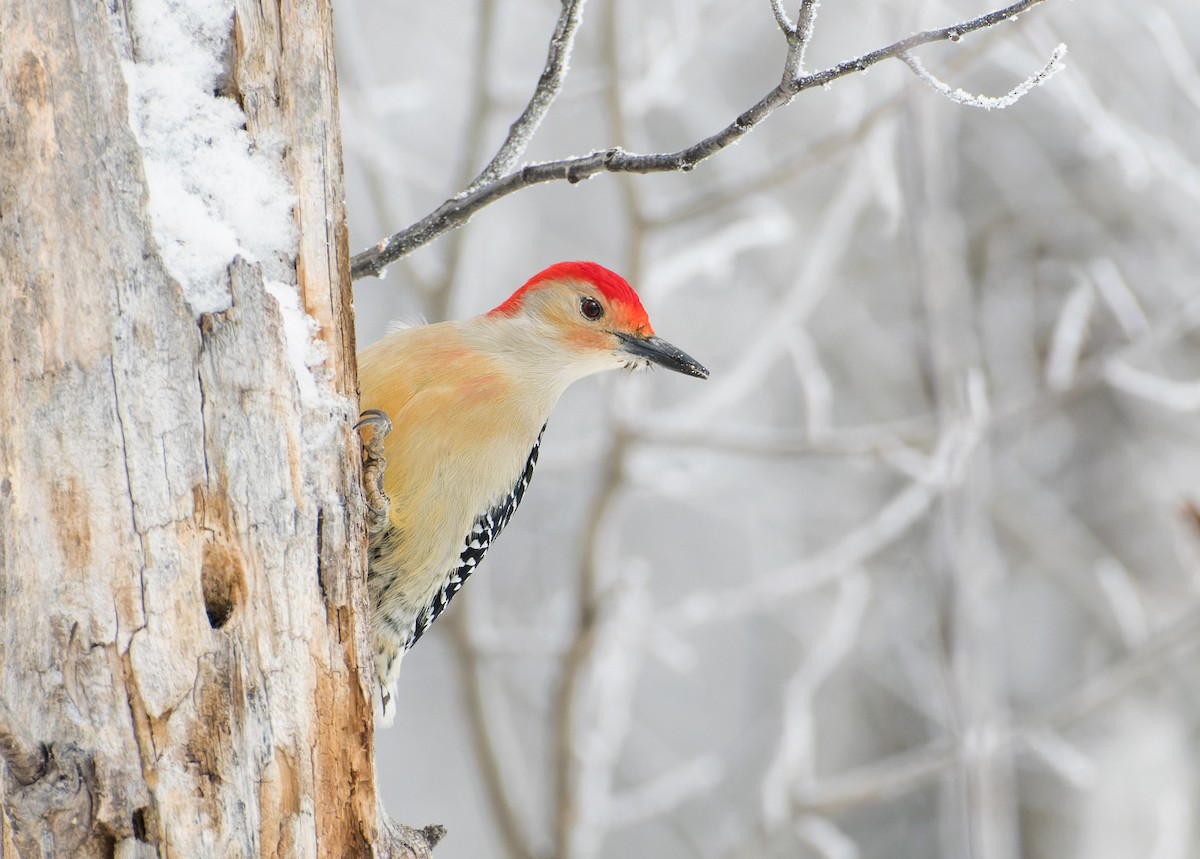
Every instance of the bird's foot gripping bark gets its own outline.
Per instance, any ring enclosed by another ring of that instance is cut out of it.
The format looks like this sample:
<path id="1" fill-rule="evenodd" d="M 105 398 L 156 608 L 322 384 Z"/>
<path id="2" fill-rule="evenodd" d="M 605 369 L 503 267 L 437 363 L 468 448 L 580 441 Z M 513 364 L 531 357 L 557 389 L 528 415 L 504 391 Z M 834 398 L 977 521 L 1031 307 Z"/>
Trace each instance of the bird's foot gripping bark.
<path id="1" fill-rule="evenodd" d="M 383 477 L 387 464 L 384 452 L 384 440 L 392 428 L 391 421 L 385 413 L 377 409 L 368 409 L 363 411 L 354 429 L 371 428 L 370 438 L 363 443 L 363 485 L 368 507 L 366 518 L 368 533 L 372 536 L 382 531 L 389 523 L 390 501 L 383 487 Z"/>

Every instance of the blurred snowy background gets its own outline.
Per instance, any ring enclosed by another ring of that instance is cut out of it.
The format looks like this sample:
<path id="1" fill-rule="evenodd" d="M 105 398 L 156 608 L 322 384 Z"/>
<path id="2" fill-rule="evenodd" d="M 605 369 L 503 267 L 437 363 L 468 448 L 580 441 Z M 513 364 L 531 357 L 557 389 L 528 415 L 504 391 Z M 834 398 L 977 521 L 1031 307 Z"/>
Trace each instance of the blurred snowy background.
<path id="1" fill-rule="evenodd" d="M 640 292 L 659 333 L 710 367 L 707 383 L 664 372 L 591 378 L 569 391 L 550 424 L 532 491 L 481 572 L 404 663 L 397 728 L 378 735 L 378 765 L 385 804 L 403 822 L 446 824 L 442 859 L 587 859 L 591 857 L 1184 859 L 1200 855 L 1200 420 L 1200 5 L 1193 0 L 1097 3 L 1050 0 L 1014 23 L 916 52 L 950 86 L 999 96 L 1044 65 L 1059 41 L 1068 44 L 1067 68 L 1009 110 L 988 112 L 952 104 L 895 61 L 799 96 L 740 143 L 685 175 L 599 176 L 578 186 L 544 184 L 487 207 L 472 223 L 355 287 L 360 344 L 370 343 L 396 315 L 465 316 L 493 307 L 535 271 L 559 259 L 592 258 L 624 273 Z M 432 210 L 485 164 L 532 92 L 560 6 L 557 0 L 336 1 L 352 249 L 356 252 Z M 591 1 L 565 88 L 527 155 L 544 160 L 617 145 L 641 152 L 679 149 L 722 127 L 778 82 L 785 47 L 766 0 Z M 807 58 L 810 70 L 853 57 L 921 28 L 950 25 L 994 8 L 982 0 L 826 2 Z"/>

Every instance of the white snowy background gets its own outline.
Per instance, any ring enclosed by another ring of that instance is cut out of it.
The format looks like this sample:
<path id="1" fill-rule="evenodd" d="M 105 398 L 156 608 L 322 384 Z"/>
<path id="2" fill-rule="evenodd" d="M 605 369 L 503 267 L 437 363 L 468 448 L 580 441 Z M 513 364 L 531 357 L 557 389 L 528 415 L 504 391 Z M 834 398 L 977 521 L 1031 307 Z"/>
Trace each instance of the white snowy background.
<path id="1" fill-rule="evenodd" d="M 518 515 L 449 613 L 405 660 L 397 727 L 377 738 L 383 800 L 401 821 L 447 825 L 441 859 L 585 859 L 589 857 L 1186 859 L 1200 854 L 1200 514 L 1200 96 L 1200 6 L 1191 0 L 1100 3 L 1051 0 L 1016 22 L 916 53 L 950 89 L 1000 96 L 1045 65 L 1062 41 L 1065 69 L 1004 111 L 958 105 L 894 61 L 799 97 L 739 144 L 685 175 L 605 177 L 528 189 L 483 211 L 466 227 L 355 287 L 360 344 L 370 343 L 396 315 L 461 316 L 487 310 L 547 263 L 589 257 L 623 272 L 640 292 L 658 332 L 712 369 L 707 383 L 664 372 L 589 379 L 570 390 L 550 423 L 537 475 Z M 485 165 L 533 90 L 560 5 L 554 0 L 445 0 L 435 3 L 336 0 L 352 249 L 358 251 L 433 209 Z M 721 128 L 777 82 L 785 47 L 766 0 L 591 0 L 566 87 L 528 154 L 542 160 L 618 145 L 634 151 L 675 150 Z M 925 27 L 947 25 L 991 9 L 984 0 L 827 2 L 821 5 L 808 67 L 832 65 Z M 595 637 L 579 639 L 580 593 L 598 618 Z"/>

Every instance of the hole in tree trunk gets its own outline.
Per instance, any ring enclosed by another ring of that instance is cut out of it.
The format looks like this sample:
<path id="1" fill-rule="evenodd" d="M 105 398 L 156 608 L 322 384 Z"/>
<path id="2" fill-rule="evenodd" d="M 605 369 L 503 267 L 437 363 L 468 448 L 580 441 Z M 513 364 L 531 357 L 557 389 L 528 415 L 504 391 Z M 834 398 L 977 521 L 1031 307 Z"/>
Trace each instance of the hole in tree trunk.
<path id="1" fill-rule="evenodd" d="M 210 542 L 205 547 L 201 571 L 201 584 L 206 613 L 211 627 L 216 630 L 222 628 L 232 617 L 243 593 L 243 574 L 240 556 L 233 547 L 217 542 Z"/>
<path id="2" fill-rule="evenodd" d="M 147 842 L 146 812 L 146 807 L 139 807 L 133 812 L 132 819 L 132 825 L 134 837 L 139 841 L 143 842 Z"/>

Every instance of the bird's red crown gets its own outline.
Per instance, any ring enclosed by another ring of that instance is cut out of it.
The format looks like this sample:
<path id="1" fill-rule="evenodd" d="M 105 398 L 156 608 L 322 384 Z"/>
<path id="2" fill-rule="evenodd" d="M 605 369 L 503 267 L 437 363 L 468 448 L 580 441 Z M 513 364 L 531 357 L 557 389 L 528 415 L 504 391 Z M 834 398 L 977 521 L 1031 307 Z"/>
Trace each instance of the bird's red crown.
<path id="1" fill-rule="evenodd" d="M 575 279 L 590 283 L 615 308 L 619 308 L 628 318 L 652 333 L 647 315 L 635 291 L 623 277 L 597 263 L 589 261 L 565 261 L 554 264 L 535 275 L 501 304 L 492 310 L 491 314 L 511 315 L 517 312 L 526 293 L 547 281 L 566 279 Z"/>

